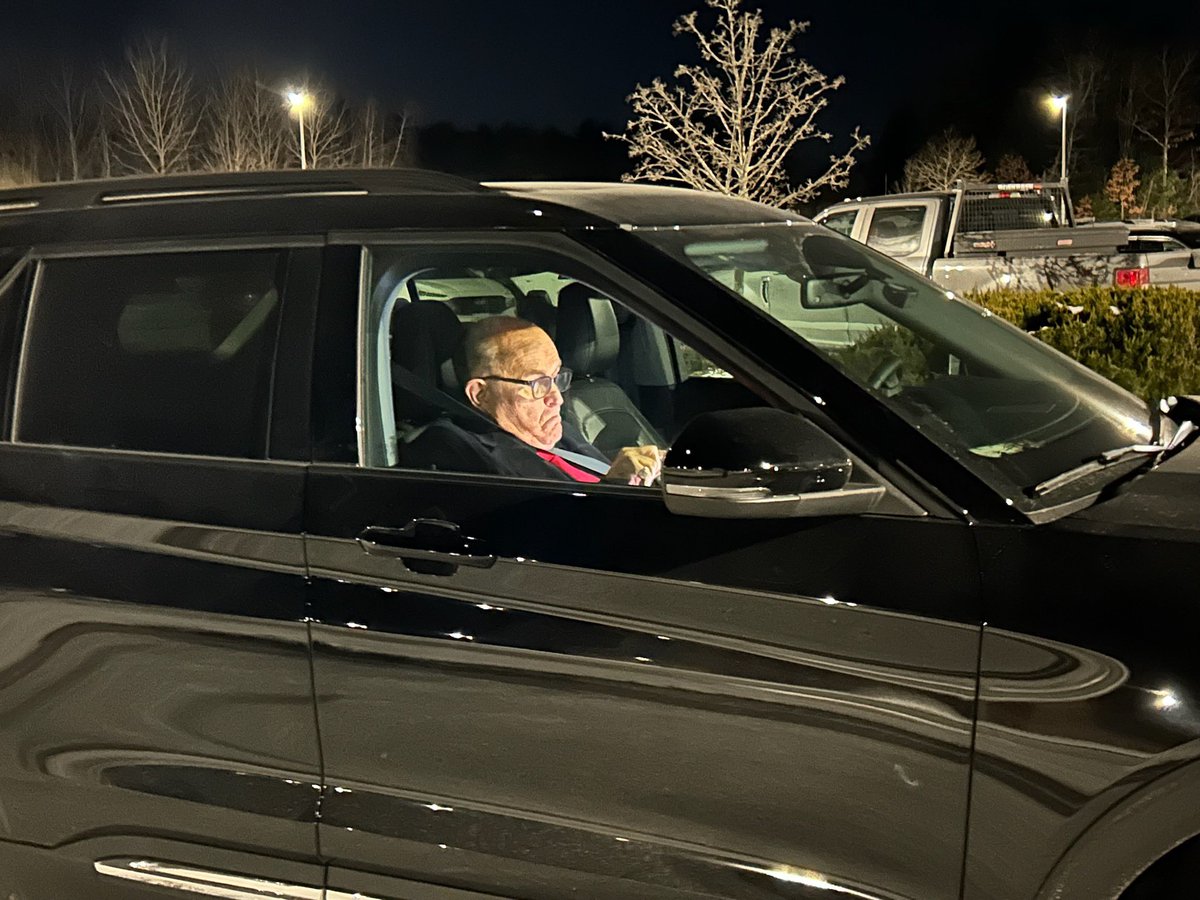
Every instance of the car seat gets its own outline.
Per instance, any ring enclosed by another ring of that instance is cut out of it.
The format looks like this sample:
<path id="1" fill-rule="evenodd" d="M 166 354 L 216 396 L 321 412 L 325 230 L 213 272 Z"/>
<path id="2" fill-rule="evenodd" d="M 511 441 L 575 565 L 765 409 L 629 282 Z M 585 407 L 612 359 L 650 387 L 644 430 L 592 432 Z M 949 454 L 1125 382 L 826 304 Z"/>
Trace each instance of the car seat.
<path id="1" fill-rule="evenodd" d="M 399 465 L 417 468 L 438 468 L 459 471 L 487 471 L 488 461 L 479 448 L 457 429 L 480 434 L 495 430 L 496 424 L 462 400 L 457 399 L 461 390 L 454 359 L 462 340 L 464 328 L 452 310 L 442 301 L 415 301 L 398 306 L 392 317 L 391 336 L 393 401 L 398 432 L 397 455 Z M 459 428 L 440 427 L 450 422 Z"/>
<path id="2" fill-rule="evenodd" d="M 556 337 L 557 321 L 557 313 L 547 291 L 538 289 L 527 291 L 523 297 L 518 297 L 516 310 L 519 317 L 540 327 L 552 338 Z"/>
<path id="3" fill-rule="evenodd" d="M 584 284 L 577 282 L 566 286 L 559 292 L 556 342 L 564 366 L 573 369 L 574 377 L 571 387 L 564 397 L 563 418 L 574 424 L 589 442 L 610 457 L 622 447 L 654 444 L 664 448 L 666 443 L 621 388 L 607 377 L 607 372 L 616 364 L 620 351 L 620 336 L 617 319 L 612 302 Z"/>

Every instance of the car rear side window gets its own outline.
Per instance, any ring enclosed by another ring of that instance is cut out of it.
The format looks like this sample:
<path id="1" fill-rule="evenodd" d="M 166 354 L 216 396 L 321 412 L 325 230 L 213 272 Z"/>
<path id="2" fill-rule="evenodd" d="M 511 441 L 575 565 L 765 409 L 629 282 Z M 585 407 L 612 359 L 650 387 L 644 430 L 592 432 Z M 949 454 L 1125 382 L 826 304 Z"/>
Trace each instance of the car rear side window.
<path id="1" fill-rule="evenodd" d="M 902 257 L 916 252 L 920 247 L 921 239 L 928 210 L 925 205 L 881 207 L 875 210 L 872 216 L 866 240 L 868 245 L 892 257 Z"/>
<path id="2" fill-rule="evenodd" d="M 44 260 L 31 308 L 17 390 L 15 439 L 22 442 L 251 458 L 265 457 L 271 384 L 285 257 L 284 250 L 238 250 Z"/>

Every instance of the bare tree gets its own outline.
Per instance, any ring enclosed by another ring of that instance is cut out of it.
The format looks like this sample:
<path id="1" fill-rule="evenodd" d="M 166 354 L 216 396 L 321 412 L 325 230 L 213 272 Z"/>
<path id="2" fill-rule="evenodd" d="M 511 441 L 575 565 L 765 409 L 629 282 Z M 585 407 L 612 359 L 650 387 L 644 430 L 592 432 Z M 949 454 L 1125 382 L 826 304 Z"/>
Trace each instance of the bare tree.
<path id="1" fill-rule="evenodd" d="M 1136 134 L 1136 124 L 1140 112 L 1139 99 L 1139 84 L 1138 71 L 1135 61 L 1127 61 L 1117 82 L 1114 99 L 1119 158 L 1125 159 L 1134 157 L 1134 142 Z"/>
<path id="2" fill-rule="evenodd" d="M 109 111 L 112 123 L 111 137 L 121 164 L 129 170 L 162 173 L 186 170 L 192 166 L 201 114 L 190 75 L 184 64 L 170 52 L 165 40 L 146 41 L 126 51 L 124 67 L 118 73 L 105 69 L 105 76 L 109 89 Z"/>
<path id="3" fill-rule="evenodd" d="M 276 169 L 282 167 L 288 152 L 288 122 L 279 93 L 264 87 L 256 71 L 245 69 L 224 78 L 213 90 L 206 105 L 206 143 L 204 158 L 206 166 L 215 171 L 240 171 Z"/>
<path id="4" fill-rule="evenodd" d="M 1171 151 L 1193 136 L 1195 127 L 1200 120 L 1200 111 L 1193 98 L 1196 87 L 1196 53 L 1171 53 L 1164 47 L 1153 63 L 1142 68 L 1138 80 L 1139 111 L 1133 121 L 1133 128 L 1157 147 L 1161 155 L 1161 174 L 1169 173 Z"/>
<path id="5" fill-rule="evenodd" d="M 1053 93 L 1062 93 L 1068 97 L 1067 134 L 1067 148 L 1068 169 L 1075 172 L 1081 158 L 1088 155 L 1092 148 L 1085 139 L 1092 131 L 1097 118 L 1098 101 L 1104 87 L 1109 65 L 1104 53 L 1093 46 L 1081 51 L 1065 55 L 1063 63 L 1055 78 L 1057 86 Z M 1061 147 L 1057 141 L 1053 168 L 1058 171 L 1061 167 Z"/>
<path id="6" fill-rule="evenodd" d="M 830 155 L 827 169 L 797 185 L 791 183 L 784 164 L 795 148 L 807 141 L 831 141 L 833 136 L 819 128 L 815 120 L 828 104 L 828 95 L 843 85 L 843 77 L 830 78 L 794 54 L 793 42 L 809 25 L 791 20 L 786 28 L 772 28 L 763 39 L 761 12 L 742 12 L 739 0 L 705 0 L 718 19 L 710 32 L 699 25 L 696 11 L 685 15 L 674 23 L 674 33 L 692 37 L 700 48 L 701 64 L 676 67 L 671 85 L 655 78 L 649 86 L 639 85 L 628 99 L 634 112 L 623 134 L 605 136 L 625 141 L 636 167 L 624 180 L 674 183 L 785 206 L 810 200 L 822 190 L 844 188 L 856 155 L 870 140 L 855 128 L 847 152 Z"/>
<path id="7" fill-rule="evenodd" d="M 1002 155 L 996 165 L 995 177 L 997 181 L 1006 183 L 1029 182 L 1034 181 L 1034 175 L 1027 162 L 1023 156 L 1011 153 Z"/>
<path id="8" fill-rule="evenodd" d="M 70 68 L 64 66 L 47 91 L 47 104 L 50 111 L 47 141 L 54 178 L 76 180 L 95 174 L 100 175 L 109 174 L 93 164 L 96 153 L 98 132 L 96 118 L 89 89 L 78 82 Z"/>
<path id="9" fill-rule="evenodd" d="M 0 140 L 0 188 L 33 184 L 39 182 L 40 154 L 40 143 L 34 135 L 14 132 L 4 135 Z"/>
<path id="10" fill-rule="evenodd" d="M 304 140 L 304 162 L 310 168 L 330 168 L 346 166 L 352 156 L 351 143 L 352 127 L 346 104 L 322 89 L 310 88 L 306 90 L 306 103 L 291 112 L 293 119 L 303 114 Z M 301 152 L 299 122 L 289 128 L 289 145 L 299 165 Z"/>
<path id="11" fill-rule="evenodd" d="M 948 128 L 940 135 L 930 141 L 904 164 L 903 186 L 905 191 L 942 190 L 950 188 L 959 180 L 983 179 L 986 175 L 982 171 L 984 158 L 977 148 L 974 137 L 963 137 L 952 128 Z"/>
<path id="12" fill-rule="evenodd" d="M 408 149 L 405 143 L 408 116 L 405 111 L 391 121 L 384 115 L 375 100 L 369 100 L 355 116 L 348 134 L 348 147 L 343 161 L 345 165 L 364 168 L 394 167 L 405 162 Z"/>

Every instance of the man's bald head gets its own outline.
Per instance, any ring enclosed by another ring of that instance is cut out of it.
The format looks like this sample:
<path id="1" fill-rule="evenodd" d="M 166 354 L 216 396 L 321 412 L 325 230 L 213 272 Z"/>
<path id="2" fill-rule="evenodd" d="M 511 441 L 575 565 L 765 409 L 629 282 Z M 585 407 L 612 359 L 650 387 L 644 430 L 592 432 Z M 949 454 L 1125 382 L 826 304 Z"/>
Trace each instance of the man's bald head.
<path id="1" fill-rule="evenodd" d="M 549 335 L 541 328 L 525 320 L 497 315 L 470 324 L 465 332 L 462 348 L 464 391 L 469 402 L 495 420 L 504 430 L 538 449 L 551 449 L 562 436 L 561 411 L 562 395 L 556 386 L 544 397 L 534 398 L 529 387 L 496 379 L 532 380 L 546 376 L 555 377 L 562 366 L 558 351 Z"/>
<path id="2" fill-rule="evenodd" d="M 503 370 L 515 355 L 519 360 L 523 346 L 550 337 L 541 329 L 529 321 L 509 316 L 492 316 L 472 322 L 465 330 L 462 347 L 464 368 L 463 375 L 466 379 L 495 374 L 511 377 L 521 377 Z"/>

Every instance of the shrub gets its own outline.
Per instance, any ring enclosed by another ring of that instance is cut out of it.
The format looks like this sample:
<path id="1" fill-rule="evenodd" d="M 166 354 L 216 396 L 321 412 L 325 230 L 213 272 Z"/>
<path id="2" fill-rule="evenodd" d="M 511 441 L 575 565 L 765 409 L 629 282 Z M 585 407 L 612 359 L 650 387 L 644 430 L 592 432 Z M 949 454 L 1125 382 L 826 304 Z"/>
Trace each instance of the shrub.
<path id="1" fill-rule="evenodd" d="M 1200 393 L 1200 293 L 1176 287 L 1138 288 L 1092 287 L 1073 291 L 991 291 L 973 295 L 969 298 L 1150 402 L 1166 396 Z"/>
<path id="2" fill-rule="evenodd" d="M 884 364 L 894 359 L 900 360 L 896 373 L 897 384 L 907 386 L 919 384 L 927 379 L 930 368 L 928 358 L 933 346 L 914 335 L 911 331 L 893 326 L 884 326 L 874 330 L 846 347 L 832 353 L 834 360 L 859 381 L 868 382 Z"/>

